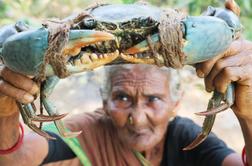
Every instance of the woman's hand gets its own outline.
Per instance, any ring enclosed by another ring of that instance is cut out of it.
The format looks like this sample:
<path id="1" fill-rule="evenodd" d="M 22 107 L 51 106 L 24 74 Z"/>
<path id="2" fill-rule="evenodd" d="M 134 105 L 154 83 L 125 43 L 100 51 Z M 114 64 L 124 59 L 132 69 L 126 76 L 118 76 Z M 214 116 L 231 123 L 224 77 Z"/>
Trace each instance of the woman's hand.
<path id="1" fill-rule="evenodd" d="M 12 114 L 17 111 L 16 105 L 16 101 L 18 101 L 22 103 L 29 103 L 33 101 L 34 99 L 34 95 L 39 92 L 39 88 L 36 83 L 29 78 L 23 75 L 14 72 L 7 68 L 2 65 L 0 67 L 0 117 L 7 116 L 11 115 Z"/>
<path id="2" fill-rule="evenodd" d="M 216 90 L 220 92 L 225 93 L 227 87 L 231 82 L 235 82 L 235 102 L 232 108 L 238 118 L 252 119 L 252 42 L 242 39 L 233 42 L 228 50 L 224 54 L 220 55 L 215 58 L 202 63 L 197 64 L 196 67 L 197 75 L 205 79 L 206 90 L 210 92 L 211 91 Z"/>

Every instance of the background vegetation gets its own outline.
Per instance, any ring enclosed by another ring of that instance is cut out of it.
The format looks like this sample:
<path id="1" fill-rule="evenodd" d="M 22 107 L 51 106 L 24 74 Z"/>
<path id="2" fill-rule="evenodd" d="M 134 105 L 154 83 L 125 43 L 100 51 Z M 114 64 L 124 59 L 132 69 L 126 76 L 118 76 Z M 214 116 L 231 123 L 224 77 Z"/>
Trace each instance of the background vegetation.
<path id="1" fill-rule="evenodd" d="M 102 1 L 82 0 L 29 0 L 0 0 L 0 26 L 3 25 L 12 23 L 18 20 L 26 20 L 35 24 L 39 24 L 43 19 L 54 17 L 64 18 L 74 12 L 78 12 L 87 7 L 87 6 L 96 2 L 122 3 L 133 3 L 139 0 L 106 0 Z M 191 15 L 198 15 L 204 11 L 209 5 L 222 7 L 225 0 L 144 0 L 149 2 L 154 5 L 165 7 L 174 7 L 182 9 L 186 11 Z M 242 21 L 245 27 L 245 36 L 250 39 L 252 39 L 252 0 L 235 0 L 240 5 L 242 13 Z"/>

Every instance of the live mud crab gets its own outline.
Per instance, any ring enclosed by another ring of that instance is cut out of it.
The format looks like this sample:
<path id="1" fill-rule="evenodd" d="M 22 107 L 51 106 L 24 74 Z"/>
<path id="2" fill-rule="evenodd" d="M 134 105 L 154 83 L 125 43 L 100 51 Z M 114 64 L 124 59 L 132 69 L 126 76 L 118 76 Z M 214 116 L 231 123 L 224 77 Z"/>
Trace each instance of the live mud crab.
<path id="1" fill-rule="evenodd" d="M 91 70 L 104 65 L 109 65 L 125 63 L 141 63 L 178 68 L 188 64 L 191 65 L 210 59 L 222 53 L 229 47 L 233 40 L 238 38 L 242 30 L 242 26 L 239 20 L 239 11 L 231 11 L 229 6 L 236 5 L 231 1 L 226 1 L 226 9 L 209 7 L 205 15 L 199 16 L 186 16 L 176 10 L 165 10 L 145 4 L 111 5 L 107 4 L 94 6 L 85 10 L 84 14 L 69 17 L 62 21 L 56 21 L 56 30 L 57 34 L 63 33 L 64 44 L 59 46 L 58 41 L 51 41 L 55 36 L 51 35 L 55 29 L 53 26 L 48 26 L 38 29 L 31 29 L 27 28 L 21 24 L 17 25 L 14 31 L 9 28 L 4 28 L 0 30 L 0 35 L 1 57 L 5 65 L 11 69 L 26 75 L 31 75 L 41 82 L 41 102 L 49 116 L 35 114 L 36 110 L 32 104 L 19 104 L 24 121 L 27 125 L 39 134 L 48 138 L 52 138 L 31 122 L 34 121 L 54 121 L 61 135 L 67 137 L 73 137 L 79 134 L 79 132 L 73 133 L 65 131 L 63 124 L 60 119 L 66 115 L 59 115 L 53 105 L 48 101 L 48 97 L 52 92 L 59 79 L 75 73 Z M 211 130 L 217 112 L 224 110 L 232 105 L 234 101 L 232 85 L 230 85 L 225 95 L 215 92 L 212 98 L 209 102 L 208 111 L 198 114 L 207 116 L 204 122 L 202 131 L 193 143 L 184 149 L 189 150 L 195 147 L 205 139 Z M 59 63 L 49 59 L 45 60 L 51 52 L 56 52 L 59 59 Z M 51 44 L 61 49 L 52 50 Z M 17 33 L 17 29 L 25 32 Z M 65 68 L 62 75 L 61 67 Z M 57 30 L 59 26 L 64 29 Z"/>

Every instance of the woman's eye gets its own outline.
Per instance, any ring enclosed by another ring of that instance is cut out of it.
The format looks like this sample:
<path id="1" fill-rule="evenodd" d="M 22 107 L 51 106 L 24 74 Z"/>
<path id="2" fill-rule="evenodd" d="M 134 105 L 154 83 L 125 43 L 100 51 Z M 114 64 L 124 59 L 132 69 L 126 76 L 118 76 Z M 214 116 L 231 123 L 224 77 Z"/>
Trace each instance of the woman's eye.
<path id="1" fill-rule="evenodd" d="M 129 101 L 129 96 L 125 94 L 120 94 L 116 95 L 115 99 L 121 101 L 125 102 Z"/>
<path id="2" fill-rule="evenodd" d="M 128 101 L 128 97 L 126 96 L 118 96 L 118 99 L 122 101 L 126 101 L 124 102 Z"/>
<path id="3" fill-rule="evenodd" d="M 148 96 L 148 102 L 155 102 L 160 100 L 160 98 L 156 96 Z"/>
<path id="4" fill-rule="evenodd" d="M 114 100 L 113 98 L 115 106 L 119 108 L 125 108 L 129 107 L 132 103 L 132 100 L 130 96 L 124 93 L 121 93 L 114 95 Z"/>

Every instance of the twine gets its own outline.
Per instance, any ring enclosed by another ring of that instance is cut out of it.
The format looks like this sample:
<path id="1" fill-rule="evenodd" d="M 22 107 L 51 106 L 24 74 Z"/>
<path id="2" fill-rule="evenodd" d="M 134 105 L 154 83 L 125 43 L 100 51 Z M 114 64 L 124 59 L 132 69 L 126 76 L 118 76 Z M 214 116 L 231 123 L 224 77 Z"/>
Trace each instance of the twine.
<path id="1" fill-rule="evenodd" d="M 182 68 L 184 63 L 185 56 L 182 50 L 183 46 L 183 34 L 181 21 L 185 18 L 185 17 L 186 16 L 177 10 L 172 9 L 168 9 L 163 12 L 160 19 L 159 30 L 159 31 L 161 46 L 161 50 L 160 48 L 159 52 L 162 56 L 164 60 L 164 65 L 168 67 L 177 68 Z"/>
<path id="2" fill-rule="evenodd" d="M 63 51 L 63 50 L 67 43 L 69 39 L 69 35 L 70 29 L 71 28 L 76 24 L 83 20 L 86 17 L 90 15 L 85 12 L 83 12 L 78 15 L 72 19 L 66 20 L 68 21 L 54 20 L 47 20 L 43 25 L 44 27 L 48 29 L 49 33 L 48 40 L 48 47 L 45 53 L 44 60 L 41 66 L 40 65 L 39 75 L 35 79 L 39 81 L 37 82 L 43 82 L 46 78 L 46 67 L 49 63 L 51 65 L 54 71 L 55 75 L 56 75 L 60 78 L 64 78 L 68 76 L 69 76 L 69 72 L 67 71 L 65 54 L 64 56 Z"/>

